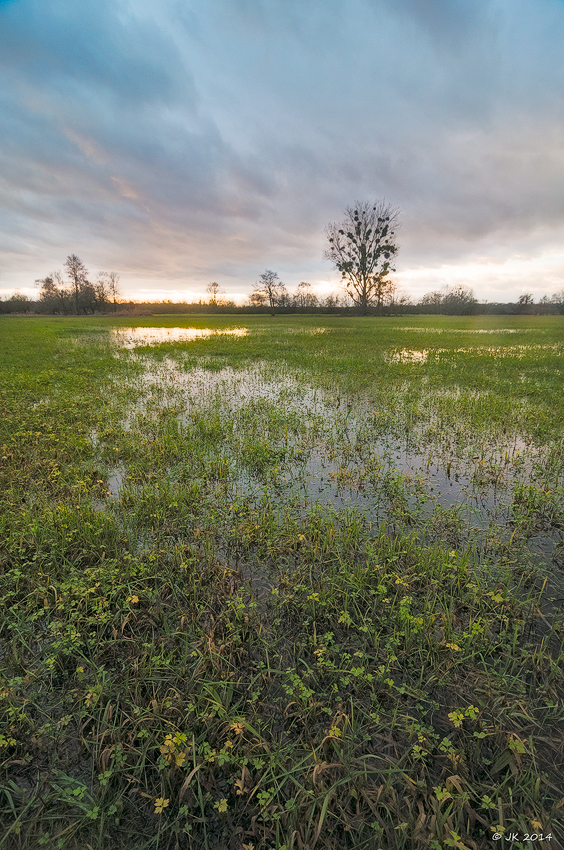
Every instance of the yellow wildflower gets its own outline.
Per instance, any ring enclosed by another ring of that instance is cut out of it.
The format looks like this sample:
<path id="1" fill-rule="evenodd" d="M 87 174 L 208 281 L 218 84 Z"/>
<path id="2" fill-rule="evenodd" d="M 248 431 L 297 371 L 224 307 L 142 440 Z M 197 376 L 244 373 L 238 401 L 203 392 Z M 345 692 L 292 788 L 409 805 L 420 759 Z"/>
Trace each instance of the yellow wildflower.
<path id="1" fill-rule="evenodd" d="M 155 800 L 155 814 L 160 814 L 163 812 L 164 808 L 168 807 L 170 801 L 161 797 Z"/>

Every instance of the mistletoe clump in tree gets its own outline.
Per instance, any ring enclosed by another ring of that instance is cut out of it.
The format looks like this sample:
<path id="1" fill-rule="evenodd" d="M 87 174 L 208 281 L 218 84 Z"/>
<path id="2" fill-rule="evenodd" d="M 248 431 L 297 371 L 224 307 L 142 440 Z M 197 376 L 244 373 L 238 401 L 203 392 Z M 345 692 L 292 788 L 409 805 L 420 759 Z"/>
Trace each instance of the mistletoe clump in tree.
<path id="1" fill-rule="evenodd" d="M 343 285 L 363 314 L 367 314 L 369 306 L 375 305 L 380 311 L 387 291 L 393 286 L 388 274 L 396 270 L 391 266 L 398 249 L 395 240 L 395 233 L 399 226 L 399 211 L 381 199 L 372 204 L 367 202 L 356 202 L 354 206 L 345 208 L 345 217 L 341 222 L 329 224 L 325 231 L 328 242 L 328 246 L 324 253 L 324 259 L 330 260 L 341 273 Z"/>

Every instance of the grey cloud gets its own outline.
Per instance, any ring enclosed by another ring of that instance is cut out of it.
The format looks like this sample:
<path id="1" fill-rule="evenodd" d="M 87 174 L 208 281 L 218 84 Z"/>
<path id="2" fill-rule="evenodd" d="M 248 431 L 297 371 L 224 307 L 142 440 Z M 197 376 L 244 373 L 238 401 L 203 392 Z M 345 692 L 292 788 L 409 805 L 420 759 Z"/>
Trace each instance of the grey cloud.
<path id="1" fill-rule="evenodd" d="M 151 276 L 221 276 L 242 279 L 278 262 L 300 279 L 299 265 L 324 278 L 330 271 L 320 260 L 322 227 L 355 198 L 385 197 L 403 209 L 401 260 L 406 266 L 454 261 L 527 243 L 529 252 L 553 246 L 564 219 L 562 64 L 559 51 L 564 33 L 564 5 L 558 0 L 517 0 L 510 5 L 493 0 L 471 3 L 456 0 L 316 0 L 306 5 L 296 0 L 216 0 L 207 4 L 146 0 L 89 2 L 21 0 L 0 6 L 0 69 L 4 82 L 0 105 L 2 182 L 0 192 L 7 215 L 4 287 L 12 269 L 37 275 L 38 250 L 48 264 L 56 254 L 88 248 L 99 262 Z"/>
<path id="2" fill-rule="evenodd" d="M 483 34 L 492 3 L 467 2 L 469 0 L 384 0 L 385 6 L 394 14 L 413 19 L 430 37 L 436 46 L 458 48 L 469 40 Z M 379 0 L 374 0 L 374 8 L 379 9 L 384 4 Z"/>

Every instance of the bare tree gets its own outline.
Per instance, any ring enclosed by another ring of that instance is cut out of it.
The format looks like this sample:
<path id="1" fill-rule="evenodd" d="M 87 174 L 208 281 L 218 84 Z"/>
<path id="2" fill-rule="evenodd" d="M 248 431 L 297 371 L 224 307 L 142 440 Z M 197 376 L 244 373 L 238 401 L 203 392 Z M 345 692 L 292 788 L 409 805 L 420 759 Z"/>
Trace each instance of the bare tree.
<path id="1" fill-rule="evenodd" d="M 75 312 L 79 313 L 79 302 L 80 290 L 87 282 L 88 273 L 86 268 L 83 263 L 77 255 L 72 254 L 68 256 L 64 266 L 74 290 Z"/>
<path id="2" fill-rule="evenodd" d="M 468 315 L 474 313 L 478 302 L 474 295 L 474 291 L 469 287 L 463 284 L 457 284 L 452 286 L 448 286 L 442 301 L 442 311 L 447 314 L 462 315 Z"/>
<path id="3" fill-rule="evenodd" d="M 442 312 L 441 311 L 444 298 L 444 294 L 438 290 L 426 293 L 422 296 L 419 302 L 419 304 L 426 307 L 426 311 L 434 314 Z"/>
<path id="4" fill-rule="evenodd" d="M 318 306 L 319 302 L 316 294 L 312 290 L 312 285 L 308 282 L 302 281 L 297 288 L 294 297 L 294 302 L 297 307 L 304 308 Z"/>
<path id="5" fill-rule="evenodd" d="M 421 298 L 419 303 L 425 305 L 432 305 L 436 306 L 441 305 L 445 294 L 438 290 L 436 290 L 431 292 L 425 293 Z"/>
<path id="6" fill-rule="evenodd" d="M 388 276 L 394 269 L 391 263 L 398 250 L 394 237 L 399 225 L 399 211 L 380 199 L 372 204 L 365 202 L 356 202 L 354 206 L 345 208 L 345 217 L 341 222 L 329 224 L 324 232 L 329 244 L 322 256 L 332 262 L 341 274 L 343 285 L 357 306 L 361 307 L 363 314 L 367 314 L 369 305 L 375 304 L 381 310 L 385 293 L 390 283 Z"/>
<path id="7" fill-rule="evenodd" d="M 43 309 L 49 312 L 63 313 L 67 314 L 72 312 L 72 292 L 65 285 L 61 271 L 54 271 L 43 279 L 36 280 L 35 283 L 40 289 L 39 298 L 40 303 Z"/>
<path id="8" fill-rule="evenodd" d="M 114 311 L 116 310 L 120 295 L 119 283 L 120 277 L 118 273 L 114 272 L 105 272 L 103 271 L 98 273 L 98 286 L 104 294 L 104 303 L 112 302 Z"/>
<path id="9" fill-rule="evenodd" d="M 108 280 L 105 272 L 98 272 L 96 283 L 94 287 L 97 301 L 100 309 L 104 309 L 105 305 L 110 301 L 110 290 Z"/>
<path id="10" fill-rule="evenodd" d="M 402 311 L 405 307 L 409 307 L 412 305 L 411 296 L 406 292 L 401 291 L 395 280 L 393 280 L 391 285 L 386 294 L 386 306 L 391 312 Z"/>
<path id="11" fill-rule="evenodd" d="M 475 312 L 478 302 L 471 288 L 463 284 L 456 284 L 451 286 L 447 286 L 441 291 L 438 290 L 427 293 L 420 298 L 419 305 L 427 307 L 426 312 L 457 315 L 469 315 Z"/>
<path id="12" fill-rule="evenodd" d="M 222 300 L 218 296 L 225 294 L 217 282 L 210 282 L 206 288 L 206 292 L 211 296 L 209 303 L 212 305 L 216 306 L 222 303 Z"/>
<path id="13" fill-rule="evenodd" d="M 289 293 L 285 285 L 286 284 L 281 283 L 277 293 L 276 292 L 275 301 L 276 306 L 284 308 L 291 307 L 292 305 L 292 298 Z"/>
<path id="14" fill-rule="evenodd" d="M 564 313 L 564 289 L 560 289 L 551 296 L 550 301 L 555 307 L 559 313 Z"/>
<path id="15" fill-rule="evenodd" d="M 276 272 L 267 269 L 259 277 L 255 285 L 251 298 L 256 295 L 264 295 L 264 300 L 268 302 L 272 315 L 274 315 L 274 309 L 277 305 L 280 297 L 285 291 L 285 287 Z"/>
<path id="16" fill-rule="evenodd" d="M 34 281 L 40 289 L 39 300 L 42 309 L 49 312 L 70 313 L 105 311 L 111 302 L 115 311 L 119 297 L 119 275 L 115 272 L 98 272 L 95 283 L 90 282 L 87 277 L 88 273 L 82 261 L 75 255 L 69 255 L 64 266 L 68 276 L 66 281 L 61 271 L 55 271 L 44 278 Z"/>
<path id="17" fill-rule="evenodd" d="M 411 305 L 412 303 L 410 296 L 406 293 L 401 292 L 396 281 L 392 279 L 391 284 L 386 293 L 385 298 L 385 306 L 390 313 L 400 312 L 405 308 Z"/>
<path id="18" fill-rule="evenodd" d="M 530 293 L 526 293 L 518 297 L 517 308 L 519 313 L 530 314 L 534 312 L 534 296 Z"/>
<path id="19" fill-rule="evenodd" d="M 323 307 L 329 310 L 333 311 L 339 308 L 340 302 L 340 298 L 339 293 L 335 293 L 331 292 L 323 299 L 321 303 Z"/>

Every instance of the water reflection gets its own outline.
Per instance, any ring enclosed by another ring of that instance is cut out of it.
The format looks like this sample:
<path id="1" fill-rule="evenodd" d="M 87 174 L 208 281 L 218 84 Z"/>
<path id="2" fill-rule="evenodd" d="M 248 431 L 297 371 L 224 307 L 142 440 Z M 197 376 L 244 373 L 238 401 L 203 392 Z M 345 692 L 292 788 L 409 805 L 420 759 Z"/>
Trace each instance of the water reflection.
<path id="1" fill-rule="evenodd" d="M 137 355 L 146 370 L 136 382 L 137 396 L 121 424 L 125 432 L 139 433 L 139 443 L 149 431 L 156 437 L 165 421 L 171 434 L 197 432 L 208 423 L 229 423 L 220 441 L 201 448 L 201 471 L 221 466 L 230 498 L 248 500 L 257 506 L 264 498 L 306 513 L 315 505 L 336 511 L 355 509 L 372 525 L 408 522 L 425 528 L 425 540 L 450 541 L 454 547 L 472 545 L 480 558 L 492 547 L 507 542 L 514 533 L 515 488 L 532 487 L 546 462 L 546 450 L 535 446 L 515 433 L 470 434 L 466 428 L 463 412 L 467 405 L 461 403 L 461 420 L 446 431 L 441 420 L 431 416 L 417 426 L 401 424 L 402 390 L 396 390 L 397 414 L 391 419 L 368 397 L 347 397 L 312 386 L 302 376 L 261 363 L 243 369 L 192 367 L 190 361 L 168 357 L 156 364 L 151 357 Z M 548 562 L 563 536 L 553 525 L 544 529 L 537 528 L 528 545 L 531 555 Z M 127 479 L 127 471 L 120 466 L 111 468 L 108 485 L 112 497 L 119 500 Z M 162 472 L 169 487 L 186 476 L 184 460 Z M 477 394 L 457 387 L 442 392 L 452 394 L 455 405 L 464 396 L 474 400 Z M 272 459 L 262 462 L 260 452 Z"/>
<path id="2" fill-rule="evenodd" d="M 416 350 L 402 349 L 402 350 L 389 353 L 390 354 L 385 355 L 386 361 L 390 363 L 423 363 L 427 361 L 429 353 L 429 350 Z"/>
<path id="3" fill-rule="evenodd" d="M 113 502 L 121 513 L 128 499 L 144 498 L 145 488 L 174 492 L 192 480 L 220 489 L 230 504 L 244 504 L 252 511 L 270 503 L 284 515 L 302 518 L 315 509 L 337 515 L 353 510 L 371 529 L 387 527 L 393 534 L 417 528 L 422 545 L 437 543 L 470 551 L 477 560 L 495 559 L 520 537 L 523 556 L 538 564 L 562 564 L 564 537 L 558 515 L 547 520 L 535 501 L 544 496 L 539 487 L 549 463 L 551 446 L 539 447 L 519 435 L 501 430 L 472 434 L 466 412 L 482 393 L 455 386 L 436 391 L 437 402 L 451 397 L 453 411 L 459 410 L 446 427 L 441 412 L 432 413 L 432 396 L 427 413 L 417 424 L 403 418 L 411 403 L 410 384 L 396 386 L 392 400 L 360 395 L 352 397 L 313 386 L 306 375 L 261 362 L 245 368 L 219 367 L 199 356 L 197 368 L 188 351 L 157 361 L 145 352 L 134 355 L 144 372 L 132 382 L 129 409 L 122 410 L 121 430 L 141 448 L 162 438 L 186 440 L 190 455 L 169 458 L 150 481 L 130 463 L 107 468 L 108 493 L 104 504 Z M 270 581 L 260 563 L 240 561 L 226 543 L 225 562 L 233 558 L 259 594 L 269 593 Z M 170 545 L 192 538 L 191 521 L 177 529 Z M 528 527 L 514 536 L 522 511 L 530 515 Z M 104 442 L 93 432 L 89 438 L 99 451 Z M 562 487 L 562 477 L 552 475 L 550 487 Z M 135 524 L 140 546 L 145 545 L 142 530 Z M 200 440 L 200 433 L 210 428 L 210 440 Z"/>
<path id="4" fill-rule="evenodd" d="M 138 346 L 143 346 L 186 341 L 193 341 L 199 339 L 204 339 L 220 335 L 228 335 L 242 337 L 248 334 L 248 328 L 231 328 L 227 329 L 164 327 L 122 327 L 112 329 L 111 333 L 115 341 L 125 348 L 134 348 Z"/>
<path id="5" fill-rule="evenodd" d="M 109 470 L 107 480 L 108 494 L 114 498 L 118 498 L 120 495 L 124 485 L 124 480 L 126 476 L 126 472 L 125 467 L 121 464 L 117 464 Z"/>
<path id="6" fill-rule="evenodd" d="M 403 349 L 390 351 L 384 354 L 385 361 L 391 364 L 408 363 L 425 363 L 430 355 L 436 358 L 444 356 L 449 357 L 460 354 L 464 354 L 475 357 L 511 358 L 523 359 L 528 356 L 549 352 L 555 354 L 561 353 L 564 347 L 561 343 L 548 343 L 550 344 L 491 346 L 479 346 L 448 348 L 418 349 Z"/>
<path id="7" fill-rule="evenodd" d="M 536 329 L 530 328 L 524 328 L 512 329 L 508 328 L 488 329 L 479 328 L 475 329 L 446 328 L 432 327 L 412 327 L 407 326 L 403 327 L 399 327 L 398 330 L 405 331 L 428 333 L 438 334 L 443 333 L 452 334 L 450 333 L 471 334 L 505 334 L 524 333 L 531 332 Z"/>

